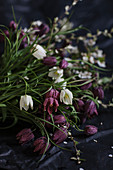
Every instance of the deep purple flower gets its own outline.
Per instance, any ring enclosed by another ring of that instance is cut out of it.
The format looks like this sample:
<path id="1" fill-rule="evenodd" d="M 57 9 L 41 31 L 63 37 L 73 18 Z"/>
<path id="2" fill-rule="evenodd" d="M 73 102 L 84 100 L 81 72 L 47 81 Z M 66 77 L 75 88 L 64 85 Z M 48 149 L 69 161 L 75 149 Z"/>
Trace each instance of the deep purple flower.
<path id="1" fill-rule="evenodd" d="M 34 141 L 34 145 L 35 147 L 34 152 L 37 152 L 38 150 L 39 154 L 42 154 L 50 148 L 51 144 L 49 143 L 50 144 L 47 143 L 47 139 L 45 137 L 41 137 L 39 138 Z M 46 146 L 48 145 L 48 147 Z M 47 148 L 46 149 L 46 147 L 47 147 Z"/>
<path id="2" fill-rule="evenodd" d="M 57 109 L 59 105 L 58 100 L 51 97 L 47 98 L 46 98 L 43 104 L 44 106 L 44 110 L 45 112 L 47 108 L 48 113 L 51 114 L 52 114 L 53 110 L 53 106 L 56 113 L 57 111 Z"/>
<path id="3" fill-rule="evenodd" d="M 85 129 L 84 131 L 86 135 L 92 135 L 98 132 L 98 128 L 95 126 L 91 125 L 87 125 L 86 124 Z"/>
<path id="4" fill-rule="evenodd" d="M 17 26 L 18 25 L 14 22 L 16 21 L 11 21 L 9 25 L 9 26 L 14 32 L 16 30 Z"/>
<path id="5" fill-rule="evenodd" d="M 34 138 L 34 134 L 32 133 L 31 129 L 28 129 L 26 128 L 24 129 L 17 134 L 16 137 L 18 141 L 19 139 L 19 143 L 21 143 L 23 145 L 28 142 Z"/>
<path id="6" fill-rule="evenodd" d="M 89 89 L 92 85 L 91 81 L 90 83 L 88 83 L 84 85 L 83 84 L 80 88 L 81 90 L 85 90 Z"/>
<path id="7" fill-rule="evenodd" d="M 60 62 L 59 67 L 62 69 L 67 68 L 68 64 L 68 62 L 64 59 Z"/>
<path id="8" fill-rule="evenodd" d="M 58 129 L 56 129 L 56 131 L 54 132 L 54 135 L 53 135 L 53 141 L 57 144 L 58 144 L 62 142 L 67 138 L 68 135 L 68 133 L 66 128 L 60 127 L 61 130 Z M 61 131 L 62 130 L 62 131 Z M 63 131 L 63 132 L 62 132 Z"/>
<path id="9" fill-rule="evenodd" d="M 66 120 L 64 116 L 62 115 L 53 115 L 54 124 L 56 125 L 60 124 L 58 125 L 65 125 L 66 124 Z M 51 123 L 52 123 L 51 116 L 49 114 L 46 119 L 46 121 L 50 122 Z M 48 129 L 52 128 L 52 125 L 48 123 L 44 124 L 46 125 L 46 127 L 50 128 Z"/>
<path id="10" fill-rule="evenodd" d="M 54 123 L 57 124 L 64 124 L 66 121 L 65 117 L 62 115 L 55 115 L 54 118 Z"/>
<path id="11" fill-rule="evenodd" d="M 5 37 L 1 32 L 0 37 L 0 41 L 3 42 L 5 38 Z M 7 35 L 5 36 L 9 38 L 9 31 L 8 30 L 4 30 L 4 34 Z"/>
<path id="12" fill-rule="evenodd" d="M 85 112 L 89 118 L 93 116 L 94 114 L 98 115 L 98 114 L 95 103 L 91 100 L 87 100 L 89 101 L 86 101 L 85 106 Z"/>
<path id="13" fill-rule="evenodd" d="M 59 95 L 60 95 L 59 91 L 58 91 L 55 89 L 51 89 L 50 91 L 46 93 L 45 98 L 53 97 L 55 99 L 59 99 Z"/>
<path id="14" fill-rule="evenodd" d="M 79 100 L 75 102 L 77 103 L 74 103 L 75 110 L 78 112 L 84 111 L 84 104 L 83 100 L 79 99 Z"/>
<path id="15" fill-rule="evenodd" d="M 99 87 L 95 87 L 93 90 L 94 97 L 98 97 L 98 99 L 102 100 L 104 97 L 104 92 L 101 86 Z"/>
<path id="16" fill-rule="evenodd" d="M 57 62 L 56 58 L 54 57 L 44 57 L 43 62 L 44 64 L 50 66 L 54 66 Z"/>

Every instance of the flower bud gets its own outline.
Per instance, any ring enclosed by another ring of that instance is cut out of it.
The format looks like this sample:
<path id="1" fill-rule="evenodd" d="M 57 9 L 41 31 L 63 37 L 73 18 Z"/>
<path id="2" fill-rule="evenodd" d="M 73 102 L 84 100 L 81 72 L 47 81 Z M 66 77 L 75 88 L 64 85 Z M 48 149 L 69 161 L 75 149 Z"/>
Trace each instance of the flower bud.
<path id="1" fill-rule="evenodd" d="M 17 26 L 17 24 L 13 21 L 11 21 L 9 25 L 9 26 L 14 32 L 16 30 Z"/>
<path id="2" fill-rule="evenodd" d="M 25 34 L 23 30 L 22 30 L 20 34 L 19 39 L 23 38 L 22 43 L 25 43 L 27 39 L 25 36 L 24 38 L 22 37 L 26 35 Z"/>
<path id="3" fill-rule="evenodd" d="M 67 68 L 68 64 L 68 63 L 64 58 L 60 63 L 59 67 L 62 69 Z"/>
<path id="4" fill-rule="evenodd" d="M 44 57 L 43 62 L 44 64 L 50 66 L 54 66 L 55 65 L 57 61 L 55 57 Z"/>
<path id="5" fill-rule="evenodd" d="M 84 131 L 86 135 L 92 135 L 98 132 L 98 128 L 95 126 L 91 125 L 87 125 L 86 124 L 85 129 Z"/>
<path id="6" fill-rule="evenodd" d="M 45 137 L 41 137 L 35 140 L 34 142 L 34 146 L 35 146 L 34 152 L 37 152 L 38 150 L 39 154 L 43 154 L 44 152 L 47 151 L 50 147 L 52 145 L 50 143 L 49 144 L 47 143 L 47 139 Z M 47 147 L 47 144 L 48 144 L 48 147 Z M 46 148 L 47 147 L 47 148 Z"/>
<path id="7" fill-rule="evenodd" d="M 93 90 L 94 97 L 98 97 L 98 99 L 102 100 L 104 97 L 104 92 L 101 86 L 99 87 L 95 87 Z"/>

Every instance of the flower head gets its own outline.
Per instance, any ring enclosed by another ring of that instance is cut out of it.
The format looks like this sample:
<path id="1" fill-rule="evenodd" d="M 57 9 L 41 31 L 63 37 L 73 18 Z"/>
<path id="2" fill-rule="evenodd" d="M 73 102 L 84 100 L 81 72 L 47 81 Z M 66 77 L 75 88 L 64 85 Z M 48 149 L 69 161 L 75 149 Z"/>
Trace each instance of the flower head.
<path id="1" fill-rule="evenodd" d="M 54 99 L 58 99 L 59 97 L 59 91 L 58 91 L 55 89 L 51 89 L 50 91 L 46 93 L 45 98 L 53 97 Z"/>
<path id="2" fill-rule="evenodd" d="M 60 63 L 60 68 L 62 69 L 67 68 L 68 64 L 68 63 L 64 58 Z"/>
<path id="3" fill-rule="evenodd" d="M 37 152 L 38 150 L 39 154 L 42 154 L 50 148 L 51 144 L 49 143 L 50 144 L 47 143 L 47 139 L 45 137 L 41 137 L 39 138 L 34 141 L 34 145 L 35 147 L 34 152 Z M 46 146 L 48 145 L 48 147 Z"/>
<path id="4" fill-rule="evenodd" d="M 97 133 L 98 129 L 96 126 L 90 125 L 86 125 L 85 128 L 85 134 L 88 135 L 92 135 L 96 133 Z"/>
<path id="5" fill-rule="evenodd" d="M 52 114 L 53 110 L 53 107 L 56 113 L 57 111 L 57 109 L 59 105 L 58 100 L 51 97 L 50 98 L 46 98 L 43 105 L 44 105 L 44 110 L 45 112 L 47 108 L 48 113 L 51 114 Z"/>
<path id="6" fill-rule="evenodd" d="M 98 114 L 95 103 L 91 100 L 88 100 L 85 104 L 85 112 L 89 118 L 93 116 L 94 114 L 98 115 Z"/>
<path id="7" fill-rule="evenodd" d="M 79 99 L 74 105 L 76 111 L 79 112 L 84 110 L 84 105 L 85 105 L 83 101 L 84 100 Z"/>
<path id="8" fill-rule="evenodd" d="M 21 96 L 20 101 L 20 109 L 21 111 L 23 107 L 26 111 L 29 109 L 29 104 L 32 110 L 33 108 L 33 102 L 32 97 L 28 95 L 23 95 L 25 96 Z"/>
<path id="9" fill-rule="evenodd" d="M 60 77 L 60 79 L 63 75 L 63 69 L 61 69 L 58 67 L 54 67 L 50 69 L 49 68 L 49 72 L 48 76 L 51 77 L 53 78 L 51 79 L 56 79 Z"/>
<path id="10" fill-rule="evenodd" d="M 99 100 L 100 98 L 100 100 L 104 98 L 104 92 L 101 86 L 100 87 L 96 87 L 93 89 L 93 93 L 96 98 L 97 96 Z"/>
<path id="11" fill-rule="evenodd" d="M 17 134 L 16 137 L 18 141 L 19 139 L 19 143 L 23 144 L 22 145 L 28 142 L 34 138 L 34 134 L 32 133 L 31 129 L 26 129 L 28 128 L 24 129 Z"/>
<path id="12" fill-rule="evenodd" d="M 67 105 L 69 104 L 73 105 L 72 104 L 73 95 L 71 91 L 67 89 L 63 89 L 65 90 L 61 90 L 60 97 L 60 101 Z"/>
<path id="13" fill-rule="evenodd" d="M 46 57 L 46 52 L 44 48 L 42 46 L 34 44 L 36 45 L 34 45 L 35 51 L 32 55 L 38 59 L 44 59 L 42 58 Z"/>
<path id="14" fill-rule="evenodd" d="M 56 129 L 56 131 L 54 132 L 54 135 L 53 135 L 53 141 L 55 141 L 56 144 L 58 144 L 62 142 L 67 138 L 68 135 L 67 130 L 66 128 L 60 127 L 60 129 Z M 60 130 L 60 129 L 62 129 Z M 62 132 L 63 131 L 63 132 Z"/>

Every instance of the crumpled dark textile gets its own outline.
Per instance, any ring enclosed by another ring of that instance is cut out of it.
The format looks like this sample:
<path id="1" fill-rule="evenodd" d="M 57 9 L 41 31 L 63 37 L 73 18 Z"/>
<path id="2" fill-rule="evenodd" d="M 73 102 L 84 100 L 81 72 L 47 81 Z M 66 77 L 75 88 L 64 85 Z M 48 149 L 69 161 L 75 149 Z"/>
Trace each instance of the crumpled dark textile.
<path id="1" fill-rule="evenodd" d="M 61 146 L 73 151 L 62 150 L 54 146 L 48 151 L 39 164 L 38 162 L 41 157 L 34 153 L 31 145 L 27 146 L 27 145 L 21 147 L 16 140 L 16 135 L 22 128 L 19 123 L 14 128 L 0 131 L 0 169 L 19 170 L 70 170 L 79 170 L 79 168 L 83 168 L 85 170 L 102 170 L 104 169 L 109 170 L 113 170 L 113 158 L 108 156 L 113 153 L 113 108 L 106 109 L 100 108 L 99 112 L 99 116 L 87 121 L 85 124 L 91 124 L 97 126 L 99 130 L 99 132 L 93 136 L 87 137 L 81 132 L 80 134 L 72 128 L 72 133 L 75 138 L 79 143 L 77 147 L 81 150 L 81 158 L 86 160 L 80 165 L 76 165 L 78 164 L 74 161 L 69 159 L 76 154 L 72 143 L 69 139 L 65 140 L 68 142 L 67 145 L 62 143 Z M 48 21 L 47 17 L 53 18 L 53 17 L 62 15 L 65 5 L 70 4 L 70 0 L 59 0 L 55 1 L 51 0 L 14 0 L 0 0 L 0 24 L 4 24 L 8 25 L 9 21 L 13 18 L 12 16 L 11 5 L 13 5 L 17 19 L 20 19 L 22 17 L 21 23 L 23 27 L 28 26 L 30 21 L 40 19 L 44 21 Z M 75 11 L 71 20 L 74 21 L 75 26 L 82 25 L 88 28 L 94 32 L 98 29 L 104 30 L 105 28 L 110 29 L 113 25 L 113 11 L 112 9 L 113 5 L 113 1 L 109 0 L 84 0 L 78 3 L 74 8 Z M 106 58 L 107 68 L 113 68 L 113 64 L 112 60 L 113 56 L 113 39 L 102 38 L 101 41 L 98 41 L 99 46 L 103 49 L 106 54 Z M 104 101 L 107 102 L 113 98 L 113 89 L 105 91 L 105 97 Z M 107 72 L 106 75 L 111 76 L 112 72 Z"/>

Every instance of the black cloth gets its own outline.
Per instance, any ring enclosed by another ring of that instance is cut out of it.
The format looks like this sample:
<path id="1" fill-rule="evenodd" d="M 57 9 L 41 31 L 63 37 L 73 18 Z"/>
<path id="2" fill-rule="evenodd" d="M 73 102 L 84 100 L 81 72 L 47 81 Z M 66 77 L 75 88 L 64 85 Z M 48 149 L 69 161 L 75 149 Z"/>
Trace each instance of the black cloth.
<path id="1" fill-rule="evenodd" d="M 54 146 L 47 153 L 40 163 L 38 163 L 40 158 L 37 153 L 33 153 L 31 145 L 21 147 L 16 140 L 16 134 L 21 130 L 22 126 L 20 122 L 13 128 L 6 130 L 0 131 L 0 169 L 21 170 L 69 170 L 78 170 L 82 168 L 86 170 L 102 170 L 104 169 L 109 170 L 113 170 L 113 158 L 108 156 L 113 153 L 113 148 L 112 150 L 113 142 L 113 109 L 111 108 L 106 109 L 100 108 L 99 111 L 99 116 L 97 116 L 91 120 L 89 120 L 84 124 L 91 124 L 97 126 L 99 130 L 98 133 L 92 136 L 88 137 L 81 133 L 79 133 L 72 128 L 72 133 L 75 138 L 79 143 L 77 147 L 81 150 L 81 158 L 86 160 L 79 165 L 74 161 L 70 160 L 71 157 L 74 156 L 74 148 L 72 142 L 67 138 L 67 144 L 60 144 L 64 147 L 73 150 L 69 151 L 62 150 Z M 0 0 L 0 23 L 7 25 L 13 19 L 12 15 L 11 4 L 14 8 L 17 19 L 23 18 L 22 19 L 21 23 L 23 27 L 28 26 L 30 21 L 40 19 L 44 21 L 48 21 L 47 17 L 53 18 L 53 17 L 62 15 L 65 4 L 70 4 L 70 0 L 59 0 L 55 1 L 51 0 L 5 0 L 6 1 Z M 74 8 L 74 13 L 72 17 L 72 21 L 74 22 L 75 26 L 82 25 L 88 28 L 94 33 L 97 29 L 105 30 L 103 29 L 111 29 L 113 25 L 113 9 L 112 11 L 113 4 L 112 0 L 84 0 L 78 3 Z M 113 64 L 112 60 L 113 56 L 113 38 L 110 39 L 102 38 L 98 43 L 101 48 L 103 49 L 106 54 L 106 58 L 107 68 L 113 68 Z M 112 99 L 113 95 L 113 90 L 111 89 L 105 92 L 105 97 L 104 101 L 107 102 Z M 106 75 L 111 76 L 112 72 L 107 72 Z"/>

